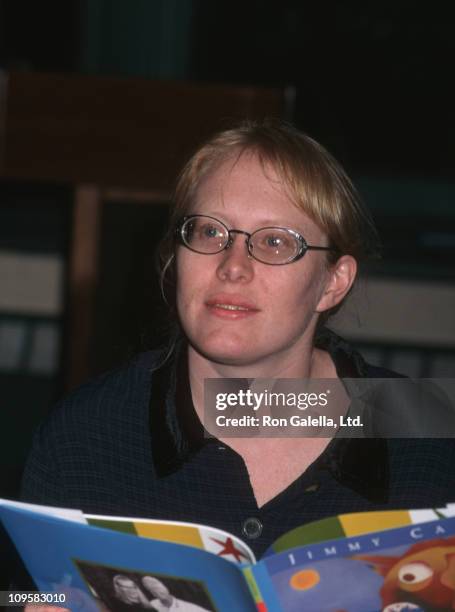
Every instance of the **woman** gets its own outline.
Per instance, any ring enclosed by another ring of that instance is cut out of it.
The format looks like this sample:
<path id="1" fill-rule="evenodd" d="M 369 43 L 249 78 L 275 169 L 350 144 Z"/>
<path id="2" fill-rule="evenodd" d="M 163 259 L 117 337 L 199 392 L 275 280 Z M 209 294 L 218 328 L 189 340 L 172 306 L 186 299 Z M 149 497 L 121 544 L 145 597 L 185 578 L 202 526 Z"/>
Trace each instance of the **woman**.
<path id="1" fill-rule="evenodd" d="M 342 512 L 443 505 L 453 496 L 455 455 L 451 440 L 414 440 L 299 438 L 205 438 L 203 425 L 203 383 L 205 378 L 328 378 L 397 376 L 368 364 L 348 344 L 323 326 L 329 314 L 338 308 L 354 283 L 358 263 L 374 250 L 375 234 L 368 216 L 357 201 L 351 183 L 335 160 L 317 143 L 288 125 L 268 121 L 261 124 L 244 124 L 215 136 L 192 156 L 178 180 L 170 230 L 163 244 L 163 277 L 169 303 L 175 305 L 180 329 L 167 351 L 142 354 L 127 367 L 108 374 L 72 393 L 38 430 L 24 476 L 23 500 L 79 508 L 86 512 L 147 517 L 203 523 L 223 528 L 245 539 L 259 556 L 279 535 L 306 522 Z"/>

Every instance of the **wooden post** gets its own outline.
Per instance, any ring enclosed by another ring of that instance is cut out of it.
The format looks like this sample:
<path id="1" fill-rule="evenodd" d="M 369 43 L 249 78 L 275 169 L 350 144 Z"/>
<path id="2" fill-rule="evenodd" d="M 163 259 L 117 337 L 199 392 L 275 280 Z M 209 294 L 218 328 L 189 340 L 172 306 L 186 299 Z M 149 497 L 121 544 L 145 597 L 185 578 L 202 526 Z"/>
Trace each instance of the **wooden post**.
<path id="1" fill-rule="evenodd" d="M 69 270 L 69 335 L 67 359 L 68 363 L 65 385 L 67 390 L 81 383 L 90 375 L 90 346 L 93 332 L 95 296 L 98 278 L 98 258 L 102 205 L 101 191 L 92 185 L 78 185 L 75 190 Z"/>

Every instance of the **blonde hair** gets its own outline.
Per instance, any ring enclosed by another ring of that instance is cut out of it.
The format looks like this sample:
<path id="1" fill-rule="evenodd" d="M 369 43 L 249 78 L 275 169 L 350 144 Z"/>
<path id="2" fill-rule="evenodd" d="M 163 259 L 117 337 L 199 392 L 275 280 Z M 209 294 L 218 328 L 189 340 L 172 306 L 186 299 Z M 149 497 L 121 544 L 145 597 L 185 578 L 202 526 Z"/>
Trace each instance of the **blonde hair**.
<path id="1" fill-rule="evenodd" d="M 174 284 L 173 261 L 175 247 L 174 232 L 179 219 L 190 212 L 202 180 L 228 159 L 239 159 L 245 152 L 257 156 L 265 171 L 271 166 L 283 182 L 293 203 L 307 214 L 328 236 L 329 244 L 335 251 L 328 252 L 328 264 L 334 263 L 339 256 L 345 254 L 351 255 L 360 263 L 379 254 L 379 240 L 369 212 L 363 205 L 353 184 L 341 166 L 323 146 L 290 124 L 274 119 L 259 121 L 245 121 L 227 130 L 217 133 L 198 149 L 186 163 L 177 181 L 171 213 L 169 230 L 161 244 L 160 253 L 161 286 L 164 299 L 168 288 L 172 290 Z M 165 290 L 165 280 L 168 286 Z"/>

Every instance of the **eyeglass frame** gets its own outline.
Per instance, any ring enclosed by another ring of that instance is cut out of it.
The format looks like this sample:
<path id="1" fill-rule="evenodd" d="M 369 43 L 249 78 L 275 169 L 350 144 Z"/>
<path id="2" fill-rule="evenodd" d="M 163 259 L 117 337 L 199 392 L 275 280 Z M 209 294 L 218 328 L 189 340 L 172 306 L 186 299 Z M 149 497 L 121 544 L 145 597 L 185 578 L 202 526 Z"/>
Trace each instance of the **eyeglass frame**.
<path id="1" fill-rule="evenodd" d="M 229 249 L 232 245 L 234 241 L 230 234 L 242 234 L 246 236 L 245 242 L 247 249 L 248 255 L 255 260 L 266 265 L 274 265 L 272 266 L 286 265 L 293 263 L 304 257 L 308 250 L 325 251 L 337 252 L 336 247 L 309 245 L 303 236 L 295 230 L 278 226 L 267 226 L 259 228 L 251 233 L 237 229 L 229 229 L 225 223 L 214 217 L 198 213 L 184 216 L 177 222 L 175 230 L 175 236 L 179 242 L 181 244 L 193 252 L 204 255 L 214 255 Z M 250 249 L 251 239 L 254 234 L 265 229 L 276 229 L 286 231 L 296 238 L 300 244 L 299 252 L 290 260 L 282 263 L 276 263 L 266 262 L 256 257 Z M 228 239 L 224 247 L 213 253 L 205 253 L 194 249 L 185 242 L 182 232 L 183 225 L 189 220 L 198 217 L 203 217 L 211 219 L 223 226 L 226 230 L 228 235 Z"/>

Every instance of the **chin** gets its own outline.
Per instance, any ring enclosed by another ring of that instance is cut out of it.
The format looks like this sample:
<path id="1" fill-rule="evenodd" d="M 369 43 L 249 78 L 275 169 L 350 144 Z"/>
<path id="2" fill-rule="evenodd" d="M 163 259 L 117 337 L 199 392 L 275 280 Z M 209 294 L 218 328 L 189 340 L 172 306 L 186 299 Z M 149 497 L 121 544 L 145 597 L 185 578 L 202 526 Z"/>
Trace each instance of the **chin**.
<path id="1" fill-rule="evenodd" d="M 221 364 L 232 365 L 246 365 L 256 360 L 257 356 L 250 354 L 249 348 L 247 343 L 244 338 L 241 341 L 235 342 L 232 337 L 223 341 L 219 338 L 215 340 L 211 339 L 206 341 L 191 343 L 194 349 L 210 361 Z"/>
<path id="2" fill-rule="evenodd" d="M 246 366 L 251 364 L 255 360 L 244 354 L 232 354 L 221 353 L 217 354 L 208 354 L 204 355 L 212 362 L 222 365 L 237 366 Z"/>
<path id="3" fill-rule="evenodd" d="M 237 349 L 237 350 L 232 349 L 230 350 L 225 347 L 221 347 L 217 348 L 213 347 L 195 347 L 207 359 L 216 363 L 230 365 L 243 365 L 250 362 L 250 359 L 244 350 Z"/>

